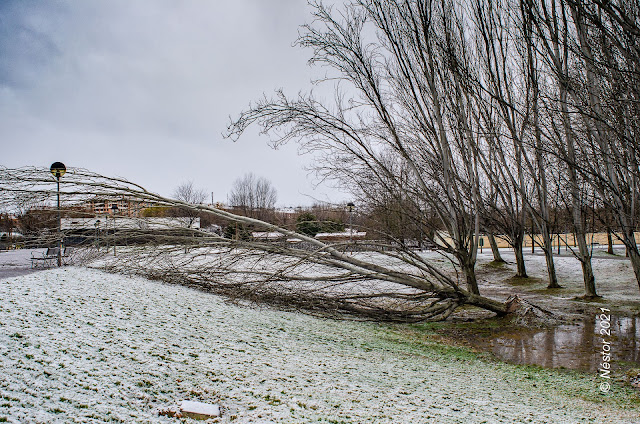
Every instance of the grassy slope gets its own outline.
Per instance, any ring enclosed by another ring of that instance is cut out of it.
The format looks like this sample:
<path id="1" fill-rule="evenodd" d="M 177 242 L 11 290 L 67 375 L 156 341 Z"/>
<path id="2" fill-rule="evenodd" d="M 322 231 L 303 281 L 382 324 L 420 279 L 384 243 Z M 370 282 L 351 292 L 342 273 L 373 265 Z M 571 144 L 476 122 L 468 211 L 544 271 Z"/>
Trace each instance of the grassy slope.
<path id="1" fill-rule="evenodd" d="M 76 268 L 48 271 L 0 281 L 0 365 L 4 371 L 0 384 L 0 417 L 12 422 L 176 422 L 172 419 L 158 416 L 158 411 L 186 399 L 220 403 L 227 410 L 221 422 L 378 422 L 382 423 L 451 422 L 632 422 L 639 412 L 637 395 L 617 385 L 606 397 L 598 393 L 596 376 L 504 364 L 470 350 L 438 344 L 429 327 L 401 326 L 326 320 L 299 314 L 230 305 L 219 298 L 182 287 Z"/>

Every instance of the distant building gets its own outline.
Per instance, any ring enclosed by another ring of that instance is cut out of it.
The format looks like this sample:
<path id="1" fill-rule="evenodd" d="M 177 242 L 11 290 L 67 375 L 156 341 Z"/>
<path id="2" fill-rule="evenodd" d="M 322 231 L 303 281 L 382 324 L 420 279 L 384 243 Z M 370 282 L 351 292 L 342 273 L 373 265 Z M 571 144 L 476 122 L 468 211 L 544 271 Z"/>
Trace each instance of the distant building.
<path id="1" fill-rule="evenodd" d="M 153 206 L 154 205 L 150 202 L 138 200 L 125 197 L 122 197 L 118 199 L 98 198 L 88 201 L 86 204 L 87 209 L 92 213 L 96 215 L 107 215 L 105 214 L 114 215 L 113 206 L 114 204 L 118 207 L 116 214 L 120 216 L 135 217 L 139 217 L 143 209 Z"/>

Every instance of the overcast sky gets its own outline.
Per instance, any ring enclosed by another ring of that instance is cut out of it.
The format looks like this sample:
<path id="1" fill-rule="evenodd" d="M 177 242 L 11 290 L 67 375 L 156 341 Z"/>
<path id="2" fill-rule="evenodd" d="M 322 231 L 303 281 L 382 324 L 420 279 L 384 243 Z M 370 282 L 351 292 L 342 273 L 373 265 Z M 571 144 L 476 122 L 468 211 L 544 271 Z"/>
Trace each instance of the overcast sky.
<path id="1" fill-rule="evenodd" d="M 37 1 L 3 0 L 0 4 L 0 164 L 10 167 L 27 166 L 47 166 L 56 161 L 108 175 L 127 178 L 163 195 L 170 195 L 179 183 L 191 180 L 217 201 L 225 201 L 233 181 L 248 171 L 269 178 L 278 191 L 280 206 L 312 204 L 314 199 L 340 201 L 347 197 L 326 185 L 315 188 L 313 177 L 304 169 L 312 158 L 298 155 L 294 144 L 273 151 L 254 127 L 235 143 L 222 137 L 230 116 L 235 117 L 252 101 L 281 87 L 291 95 L 310 89 L 310 80 L 324 72 L 306 65 L 310 52 L 292 46 L 301 25 L 311 20 L 310 9 L 304 0 L 205 0 Z"/>

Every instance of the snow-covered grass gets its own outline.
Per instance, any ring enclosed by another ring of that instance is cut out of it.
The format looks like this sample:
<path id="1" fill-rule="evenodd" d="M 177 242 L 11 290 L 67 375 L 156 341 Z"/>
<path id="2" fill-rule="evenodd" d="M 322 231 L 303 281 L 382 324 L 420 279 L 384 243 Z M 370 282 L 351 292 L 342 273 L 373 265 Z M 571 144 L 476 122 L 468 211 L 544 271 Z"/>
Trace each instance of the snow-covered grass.
<path id="1" fill-rule="evenodd" d="M 522 293 L 527 297 L 536 296 L 533 300 L 545 303 L 552 309 L 567 310 L 567 303 L 562 301 L 576 298 L 584 295 L 584 285 L 581 264 L 578 259 L 562 249 L 562 256 L 554 257 L 558 281 L 562 289 L 547 290 L 548 276 L 545 258 L 537 248 L 537 254 L 524 253 L 527 273 L 531 279 L 518 280 L 516 285 L 509 284 L 509 278 L 516 273 L 515 257 L 511 249 L 501 249 L 502 256 L 508 263 L 502 269 L 501 275 L 491 272 L 484 276 L 482 271 L 488 271 L 487 264 L 494 259 L 487 248 L 484 253 L 478 255 L 478 269 L 481 276 L 480 289 L 482 294 L 502 300 L 515 291 Z M 612 256 L 601 250 L 592 257 L 592 265 L 595 277 L 597 293 L 603 298 L 595 302 L 591 302 L 592 309 L 597 310 L 596 305 L 610 308 L 621 307 L 629 313 L 640 313 L 640 290 L 629 259 L 624 257 L 624 250 L 617 250 L 618 256 Z"/>
<path id="2" fill-rule="evenodd" d="M 301 314 L 228 304 L 219 297 L 179 286 L 173 286 L 140 278 L 107 274 L 96 270 L 68 267 L 0 280 L 0 418 L 16 423 L 97 422 L 178 422 L 157 413 L 186 399 L 219 404 L 225 409 L 221 422 L 433 423 L 528 422 L 592 422 L 635 423 L 639 412 L 637 400 L 627 402 L 622 398 L 630 393 L 613 383 L 614 390 L 606 396 L 599 395 L 597 376 L 523 367 L 480 360 L 467 351 L 422 341 L 405 327 L 320 319 Z"/>

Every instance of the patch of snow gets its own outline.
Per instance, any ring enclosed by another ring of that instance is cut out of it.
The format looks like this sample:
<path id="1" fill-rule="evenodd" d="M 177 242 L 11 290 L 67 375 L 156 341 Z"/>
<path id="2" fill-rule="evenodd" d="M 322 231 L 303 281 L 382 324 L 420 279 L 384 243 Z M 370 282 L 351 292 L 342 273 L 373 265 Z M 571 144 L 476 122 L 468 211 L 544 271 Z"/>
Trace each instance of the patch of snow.
<path id="1" fill-rule="evenodd" d="M 285 235 L 281 233 L 277 232 L 252 232 L 252 236 L 254 239 L 269 240 L 275 240 L 285 238 Z"/>
<path id="2" fill-rule="evenodd" d="M 220 407 L 214 404 L 210 404 L 194 401 L 183 400 L 180 405 L 180 409 L 183 413 L 187 413 L 205 416 L 211 417 L 215 417 L 220 416 Z"/>
<path id="3" fill-rule="evenodd" d="M 342 232 L 322 233 L 317 233 L 314 238 L 321 240 L 338 239 L 353 238 L 358 239 L 362 239 L 366 237 L 367 233 L 349 228 Z"/>
<path id="4" fill-rule="evenodd" d="M 609 301 L 640 302 L 640 293 L 638 289 L 638 284 L 629 259 L 624 257 L 624 249 L 617 251 L 619 256 L 613 256 L 600 252 L 592 257 L 592 265 L 596 283 L 596 288 L 599 295 L 603 296 L 605 302 Z M 554 260 L 558 281 L 561 286 L 567 289 L 565 294 L 569 299 L 584 294 L 584 286 L 581 262 L 569 252 L 565 252 L 564 247 L 560 255 L 554 256 Z M 536 254 L 531 254 L 530 250 L 526 251 L 524 256 L 527 273 L 531 277 L 541 279 L 540 288 L 545 288 L 548 280 L 546 261 L 540 249 L 536 249 Z M 478 254 L 478 265 L 492 261 L 493 257 L 489 248 L 482 254 Z M 515 264 L 515 256 L 511 249 L 500 249 L 502 257 L 509 263 Z M 486 283 L 485 288 L 490 291 L 495 282 Z M 481 293 L 486 294 L 483 290 L 481 285 Z M 515 275 L 515 267 L 511 266 L 514 270 Z"/>

